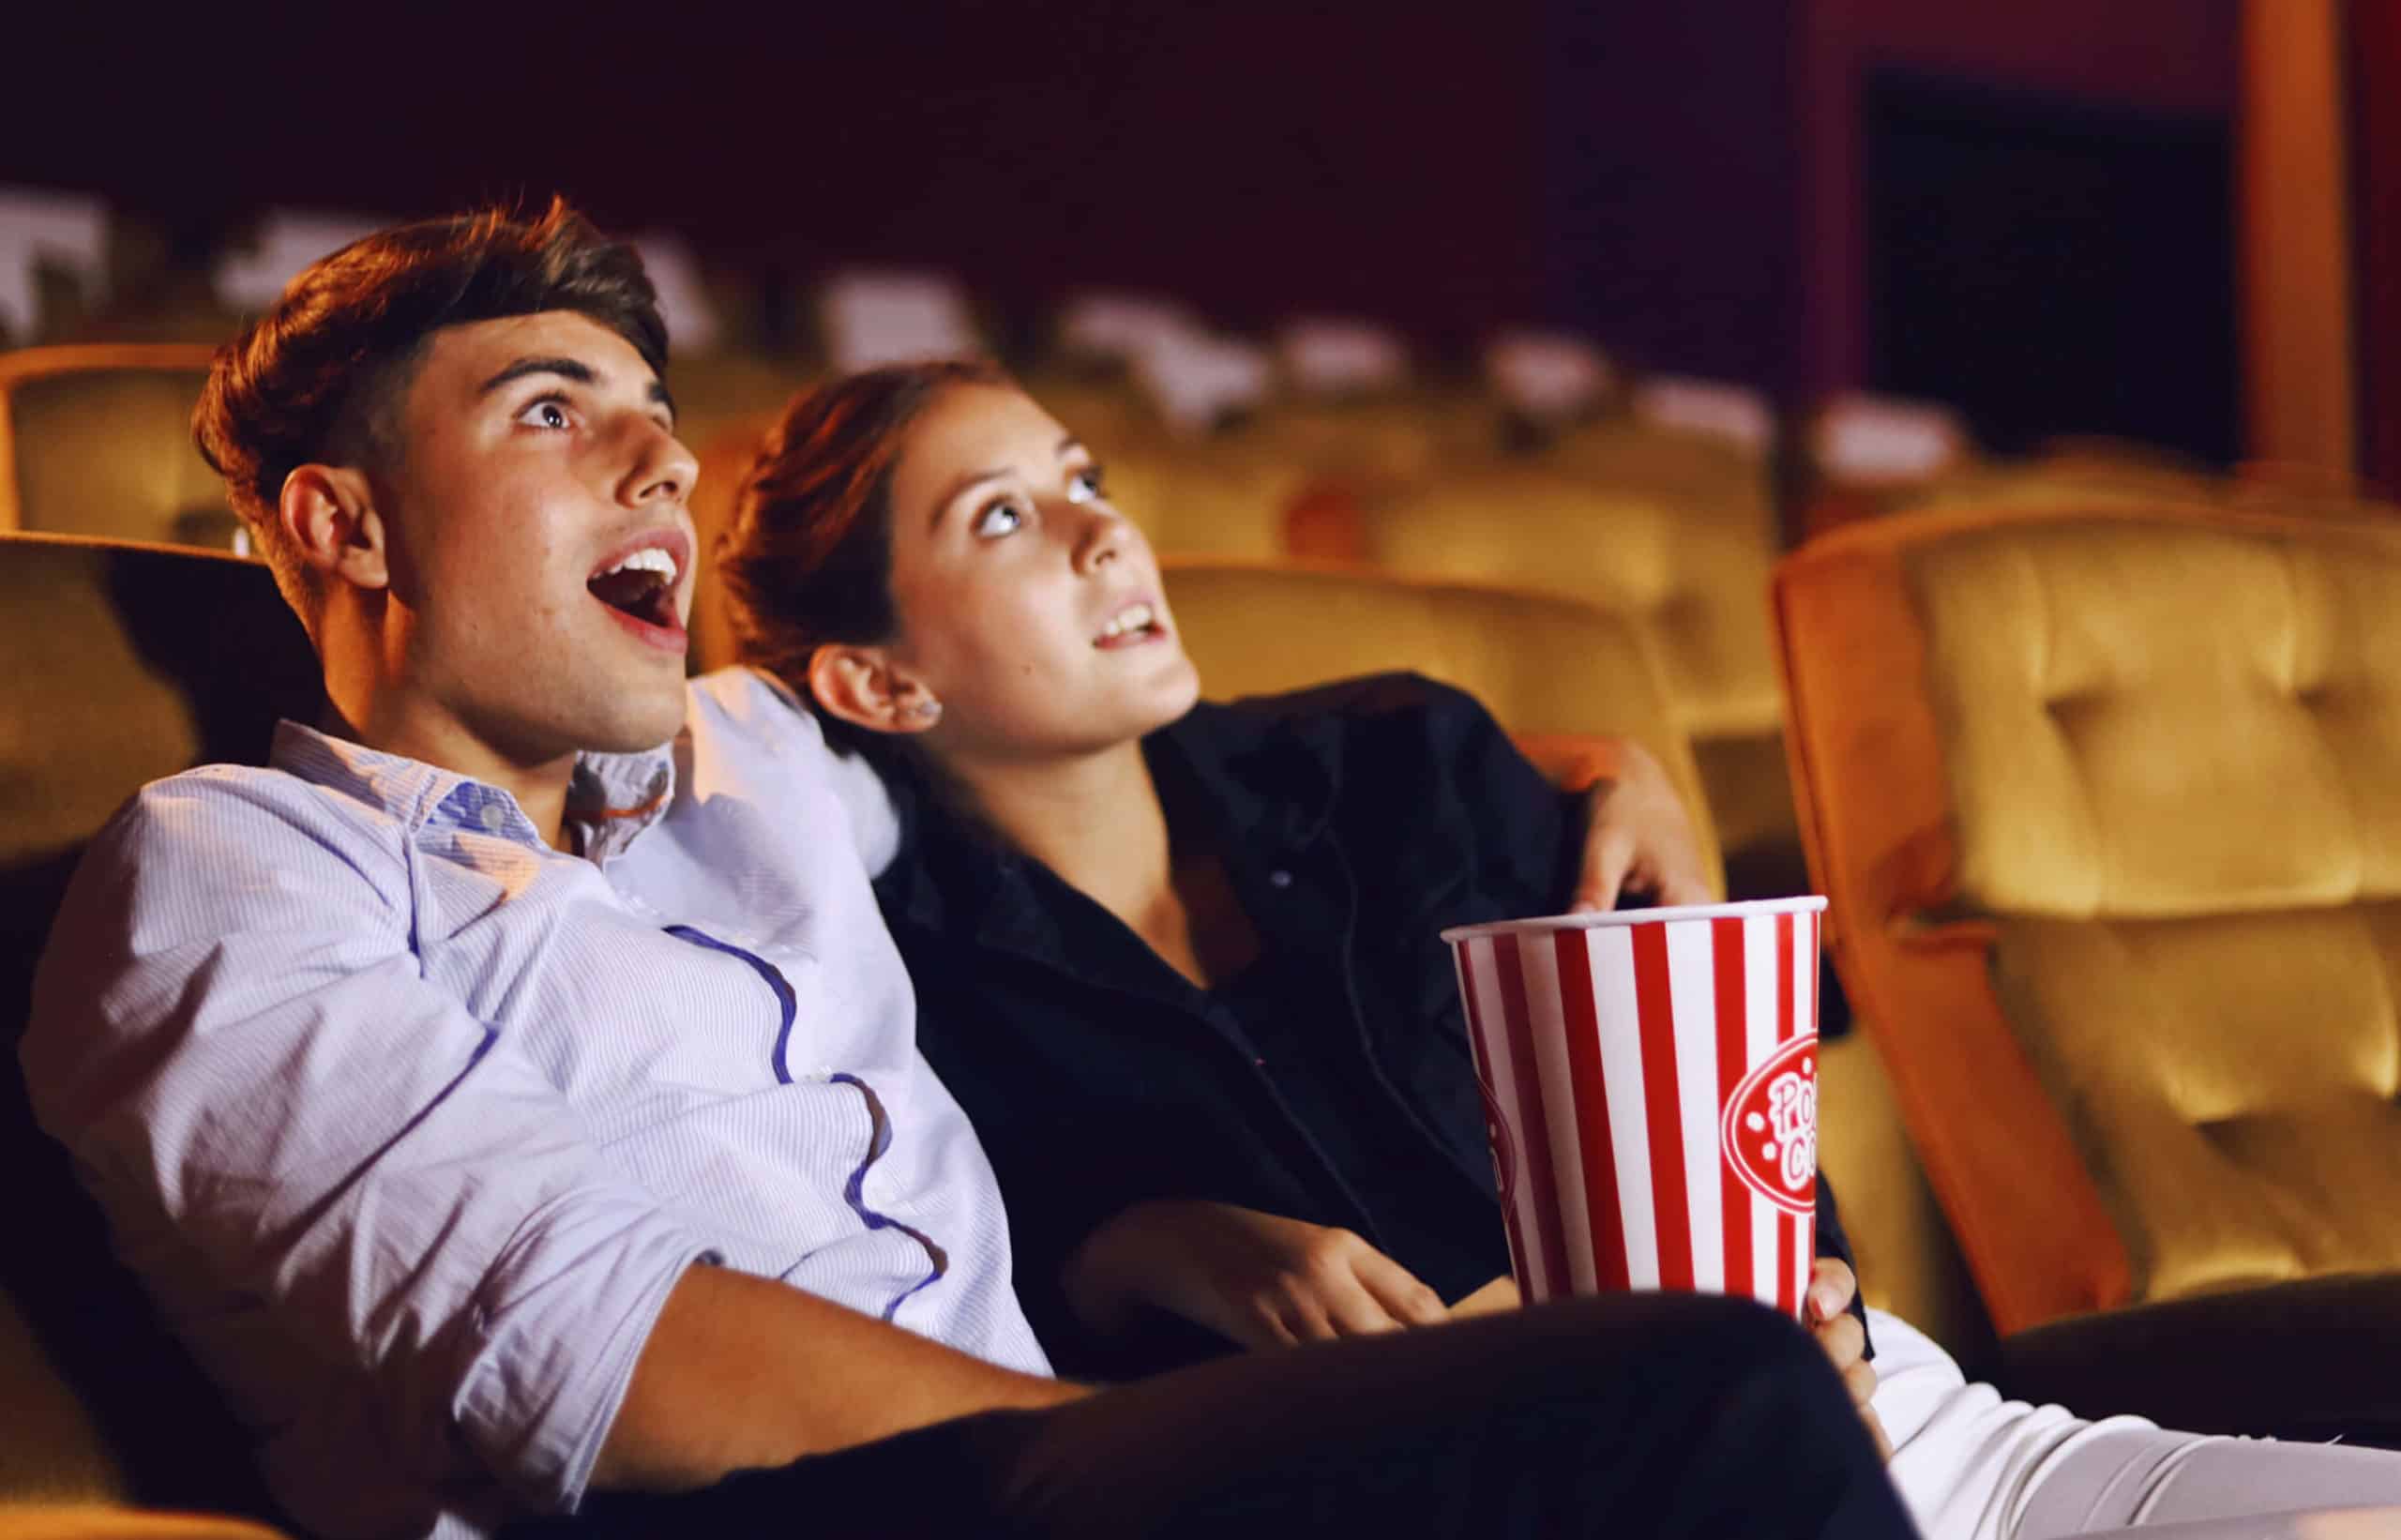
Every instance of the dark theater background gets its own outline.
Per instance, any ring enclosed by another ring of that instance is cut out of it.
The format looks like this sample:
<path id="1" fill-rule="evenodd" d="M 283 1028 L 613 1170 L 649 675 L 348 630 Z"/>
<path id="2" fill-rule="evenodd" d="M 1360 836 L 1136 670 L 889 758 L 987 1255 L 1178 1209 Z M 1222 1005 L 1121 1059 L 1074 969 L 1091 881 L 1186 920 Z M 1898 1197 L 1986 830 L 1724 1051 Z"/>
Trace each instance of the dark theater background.
<path id="1" fill-rule="evenodd" d="M 1236 328 L 1321 310 L 1378 318 L 1457 356 L 1501 324 L 1563 324 L 1654 367 L 1762 386 L 1787 405 L 1860 386 L 1956 402 L 1993 445 L 2016 451 L 2058 433 L 2122 434 L 2225 463 L 2240 458 L 2233 140 L 2238 103 L 2240 0 L 2034 0 L 2009 8 L 1929 6 L 1904 0 L 1699 0 L 1675 7 L 1499 0 L 1474 6 L 1228 3 L 1197 8 L 1036 0 L 1034 4 L 748 8 L 230 8 L 151 14 L 128 35 L 92 11 L 27 19 L 8 98 L 0 182 L 102 192 L 186 253 L 209 251 L 269 206 L 419 214 L 488 194 L 566 189 L 605 220 L 676 230 L 760 285 L 770 338 L 797 312 L 778 301 L 832 264 L 898 263 L 955 272 L 1018 325 L 1081 285 L 1170 293 Z M 2363 271 L 2391 243 L 2390 134 L 2361 133 Z M 2359 69 L 2390 68 L 2390 7 L 2355 7 Z M 2393 109 L 2363 78 L 2361 116 Z"/>
<path id="2" fill-rule="evenodd" d="M 1411 669 L 1475 694 L 1536 769 L 1580 794 L 1652 748 L 1714 892 L 1732 899 L 1826 896 L 1820 1138 L 1870 1304 L 1902 1316 L 2011 1396 L 2195 1429 L 2401 1447 L 2401 0 L 1290 0 L 365 4 L 12 8 L 0 17 L 0 1169 L 30 1197 L 0 1258 L 0 1540 L 21 1540 L 11 1503 L 263 1510 L 227 1410 L 120 1270 L 16 1069 L 34 970 L 77 860 L 128 795 L 200 762 L 258 761 L 276 716 L 317 711 L 323 672 L 190 432 L 210 360 L 304 264 L 383 223 L 560 193 L 641 249 L 675 320 L 677 431 L 694 454 L 688 666 L 700 674 L 739 657 L 716 550 L 762 442 L 795 391 L 880 361 L 990 353 L 1107 461 L 1110 498 L 1158 551 L 1177 637 L 1217 698 Z"/>

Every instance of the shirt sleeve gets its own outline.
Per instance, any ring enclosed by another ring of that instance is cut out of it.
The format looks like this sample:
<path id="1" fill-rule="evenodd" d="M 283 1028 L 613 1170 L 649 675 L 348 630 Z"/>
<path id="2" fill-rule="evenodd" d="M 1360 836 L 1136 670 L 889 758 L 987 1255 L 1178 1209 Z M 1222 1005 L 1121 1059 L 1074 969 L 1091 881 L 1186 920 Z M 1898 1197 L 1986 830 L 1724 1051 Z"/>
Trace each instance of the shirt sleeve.
<path id="1" fill-rule="evenodd" d="M 710 1255 L 707 1242 L 606 1165 L 562 1095 L 541 1072 L 419 972 L 405 836 L 314 792 L 201 772 L 151 787 L 102 834 L 71 886 L 39 972 L 23 1060 L 37 1112 L 108 1211 L 118 1246 L 249 1422 L 270 1427 L 310 1417 L 356 1417 L 392 1441 L 391 1462 L 431 1487 L 461 1475 L 460 1443 L 524 1502 L 570 1509 L 578 1500 L 657 1314 L 686 1267 Z"/>

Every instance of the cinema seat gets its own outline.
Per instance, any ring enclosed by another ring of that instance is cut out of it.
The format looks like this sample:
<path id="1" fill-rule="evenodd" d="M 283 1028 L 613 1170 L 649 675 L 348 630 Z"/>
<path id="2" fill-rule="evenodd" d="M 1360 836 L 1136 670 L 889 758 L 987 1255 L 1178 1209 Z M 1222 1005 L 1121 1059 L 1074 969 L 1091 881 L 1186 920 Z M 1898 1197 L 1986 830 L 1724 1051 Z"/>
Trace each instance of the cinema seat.
<path id="1" fill-rule="evenodd" d="M 1776 551 L 1774 514 L 1763 496 L 1703 457 L 1663 454 L 1648 467 L 1632 466 L 1624 445 L 1614 457 L 1620 473 L 1605 480 L 1585 461 L 1600 452 L 1586 440 L 1576 445 L 1573 457 L 1492 461 L 1469 473 L 1445 476 L 1366 508 L 1358 532 L 1366 561 L 1391 571 L 1508 585 L 1594 603 L 1637 620 L 1659 662 L 1673 720 L 1693 745 L 1718 834 L 1740 869 L 1756 865 L 1791 892 L 1803 874 L 1779 734 L 1782 708 L 1766 627 L 1765 584 Z"/>
<path id="2" fill-rule="evenodd" d="M 1902 514 L 1839 531 L 1784 560 L 1774 580 L 1777 640 L 1791 700 L 1791 748 L 1813 868 L 1829 897 L 1841 969 L 1996 1328 L 2004 1388 L 2093 1413 L 2136 1410 L 2200 1429 L 2401 1443 L 2401 528 L 2385 521 L 2263 517 L 2210 506 L 2094 506 Z"/>
<path id="3" fill-rule="evenodd" d="M 1166 595 L 1206 695 L 1214 700 L 1283 691 L 1379 671 L 1411 670 L 1471 692 L 1549 769 L 1561 770 L 1583 753 L 1593 737 L 1618 734 L 1639 742 L 1656 755 L 1685 796 L 1712 874 L 1718 870 L 1719 852 L 1690 751 L 1671 714 L 1649 644 L 1634 623 L 1604 610 L 1557 597 L 1490 586 L 1405 579 L 1347 567 L 1285 563 L 1217 561 L 1164 557 Z"/>
<path id="4" fill-rule="evenodd" d="M 0 673 L 0 1169 L 9 1175 L 11 1241 L 0 1253 L 0 1537 L 20 1535 L 257 1534 L 229 1526 L 174 1531 L 122 1505 L 143 1504 L 253 1515 L 267 1511 L 242 1438 L 194 1366 L 154 1319 L 136 1283 L 112 1261 L 99 1215 L 76 1184 L 63 1151 L 34 1126 L 16 1064 L 34 967 L 64 885 L 85 842 L 119 804 L 143 782 L 204 761 L 261 761 L 276 715 L 312 713 L 318 691 L 314 655 L 262 565 L 210 553 L 21 532 L 0 536 L 0 619 L 10 666 Z"/>
<path id="5" fill-rule="evenodd" d="M 0 531 L 16 529 L 233 549 L 239 525 L 224 501 L 221 482 L 200 458 L 191 441 L 190 417 L 212 352 L 205 343 L 39 347 L 0 354 Z"/>

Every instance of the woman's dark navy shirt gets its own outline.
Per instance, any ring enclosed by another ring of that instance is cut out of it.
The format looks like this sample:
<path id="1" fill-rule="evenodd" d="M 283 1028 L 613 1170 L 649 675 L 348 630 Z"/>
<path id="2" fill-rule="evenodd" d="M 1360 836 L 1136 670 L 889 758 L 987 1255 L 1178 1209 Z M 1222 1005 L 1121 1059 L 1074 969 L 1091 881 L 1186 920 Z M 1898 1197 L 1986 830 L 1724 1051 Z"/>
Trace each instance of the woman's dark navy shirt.
<path id="1" fill-rule="evenodd" d="M 876 889 L 917 989 L 920 1045 L 990 1155 L 1011 1221 L 1017 1287 L 1032 1321 L 1063 1373 L 1143 1374 L 1227 1348 L 1198 1329 L 1161 1320 L 1127 1339 L 1095 1340 L 1071 1317 L 1056 1280 L 1063 1261 L 1084 1237 L 1125 1205 L 1149 1198 L 1210 1199 L 1357 1231 L 1450 1301 L 1509 1271 L 1482 1110 L 1443 927 L 1562 912 L 1580 858 L 1584 799 L 1551 787 L 1472 698 L 1414 675 L 1384 675 L 1283 697 L 1200 706 L 1142 745 L 1181 843 L 1198 833 L 1212 842 L 1262 947 L 1255 964 L 1213 990 L 1196 988 L 1102 906 L 898 777 L 903 846 Z M 1819 1254 L 1849 1258 L 1837 1218 L 1821 1183 Z"/>

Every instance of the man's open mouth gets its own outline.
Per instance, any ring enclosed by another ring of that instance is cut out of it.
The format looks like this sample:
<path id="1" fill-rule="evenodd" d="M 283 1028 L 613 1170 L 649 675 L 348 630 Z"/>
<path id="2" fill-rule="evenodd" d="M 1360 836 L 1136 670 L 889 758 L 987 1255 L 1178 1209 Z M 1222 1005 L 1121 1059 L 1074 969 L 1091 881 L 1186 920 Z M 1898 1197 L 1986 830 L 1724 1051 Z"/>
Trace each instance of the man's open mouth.
<path id="1" fill-rule="evenodd" d="M 633 550 L 587 579 L 587 588 L 596 597 L 615 609 L 648 625 L 672 629 L 681 627 L 676 609 L 675 593 L 679 568 L 675 556 L 662 546 L 651 545 Z"/>

